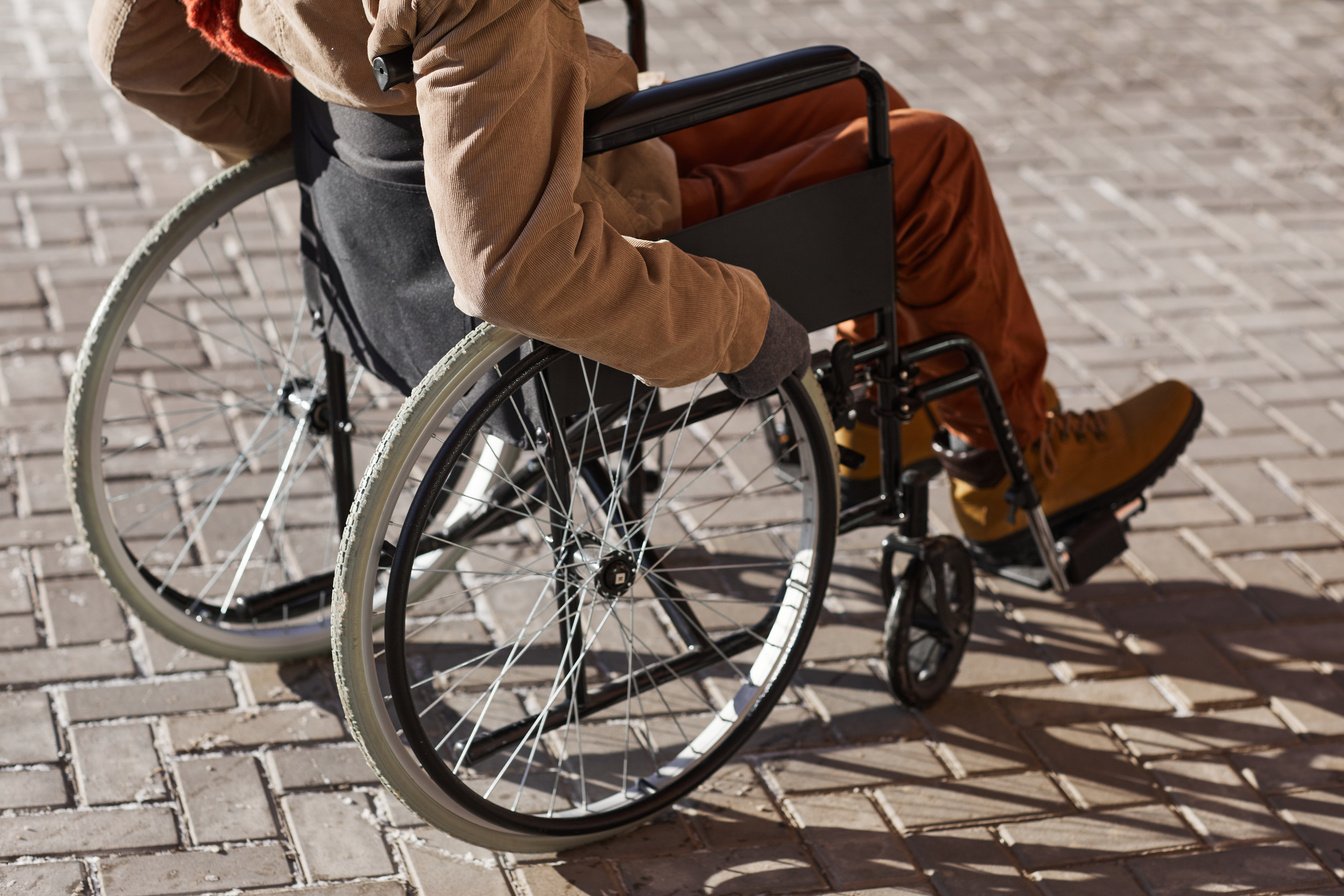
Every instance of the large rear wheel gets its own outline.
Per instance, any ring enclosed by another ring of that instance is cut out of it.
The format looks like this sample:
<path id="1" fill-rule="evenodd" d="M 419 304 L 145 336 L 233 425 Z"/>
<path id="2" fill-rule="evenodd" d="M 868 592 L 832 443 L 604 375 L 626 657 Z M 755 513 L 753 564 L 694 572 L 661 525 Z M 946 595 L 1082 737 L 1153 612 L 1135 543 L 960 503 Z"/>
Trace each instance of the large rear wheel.
<path id="1" fill-rule="evenodd" d="M 340 692 L 355 736 L 387 785 L 426 820 L 463 839 L 498 850 L 543 851 L 579 845 L 632 827 L 691 791 L 742 746 L 786 688 L 816 622 L 833 554 L 837 511 L 833 434 L 823 417 L 816 381 L 791 379 L 767 403 L 765 416 L 720 389 L 714 379 L 677 389 L 657 391 L 591 366 L 548 346 L 530 349 L 520 336 L 482 326 L 431 372 L 394 420 L 358 493 L 338 563 L 334 642 Z M 797 438 L 792 465 L 782 472 L 762 433 L 785 419 Z M 475 508 L 450 519 L 441 509 L 445 488 L 456 506 Z M 461 467 L 470 486 L 454 487 L 451 472 Z M 505 444 L 515 446 L 506 464 L 498 457 Z M 450 570 L 440 564 L 445 551 L 455 558 Z"/>
<path id="2" fill-rule="evenodd" d="M 72 381 L 66 432 L 68 483 L 75 514 L 98 571 L 141 619 L 177 643 L 208 654 L 246 661 L 272 661 L 328 651 L 330 598 L 336 549 L 356 477 L 401 396 L 324 346 L 304 298 L 300 254 L 299 193 L 288 151 L 256 159 L 223 172 L 168 213 L 141 243 L 113 282 L 92 320 Z"/>

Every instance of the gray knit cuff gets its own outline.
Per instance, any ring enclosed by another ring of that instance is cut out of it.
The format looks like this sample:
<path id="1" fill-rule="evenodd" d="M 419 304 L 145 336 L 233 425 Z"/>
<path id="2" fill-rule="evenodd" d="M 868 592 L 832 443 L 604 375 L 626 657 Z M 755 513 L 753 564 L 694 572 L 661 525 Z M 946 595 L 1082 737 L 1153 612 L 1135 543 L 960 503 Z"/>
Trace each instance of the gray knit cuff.
<path id="1" fill-rule="evenodd" d="M 720 374 L 721 379 L 729 390 L 738 397 L 749 400 L 759 398 L 771 392 L 791 373 L 803 374 L 811 363 L 811 352 L 807 332 L 802 325 L 772 299 L 764 339 L 756 357 L 742 369 L 733 373 Z"/>

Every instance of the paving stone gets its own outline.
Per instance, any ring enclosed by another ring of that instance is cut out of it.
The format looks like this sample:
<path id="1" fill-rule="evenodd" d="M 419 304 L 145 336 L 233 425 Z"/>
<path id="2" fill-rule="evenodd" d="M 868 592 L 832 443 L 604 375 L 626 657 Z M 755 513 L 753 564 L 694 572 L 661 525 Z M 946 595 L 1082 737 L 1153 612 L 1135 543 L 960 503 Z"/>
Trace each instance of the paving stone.
<path id="1" fill-rule="evenodd" d="M 409 872 L 410 881 L 419 893 L 468 893 L 483 896 L 512 896 L 513 892 L 506 881 L 505 875 L 495 862 L 465 862 L 431 849 L 401 841 L 399 847 Z"/>
<path id="2" fill-rule="evenodd" d="M 1071 811 L 1073 807 L 1049 777 L 1039 771 L 1019 775 L 985 776 L 927 785 L 906 785 L 884 788 L 880 792 L 905 832 L 933 826 L 991 822 L 1024 816 L 1048 815 Z"/>
<path id="3" fill-rule="evenodd" d="M 1212 525 L 1236 522 L 1238 517 L 1219 503 L 1204 495 L 1182 496 L 1170 496 L 1154 503 L 1133 521 L 1135 531 L 1170 529 L 1186 526 Z"/>
<path id="4" fill-rule="evenodd" d="M 16 354 L 0 361 L 0 377 L 3 381 L 8 404 L 17 405 L 65 397 L 66 392 L 64 382 L 55 358 L 43 355 Z"/>
<path id="5" fill-rule="evenodd" d="M 177 831 L 171 811 L 165 808 L 140 808 L 134 809 L 79 810 L 0 817 L 0 859 L 20 856 L 83 855 L 142 848 L 168 847 L 178 845 Z"/>
<path id="6" fill-rule="evenodd" d="M 1226 762 L 1212 760 L 1169 760 L 1152 763 L 1150 768 L 1173 804 L 1185 813 L 1195 827 L 1217 848 L 1236 841 L 1284 839 L 1287 833 L 1256 792 L 1249 787 Z"/>
<path id="7" fill-rule="evenodd" d="M 1217 439 L 1197 439 L 1192 445 L 1188 453 L 1189 457 L 1200 463 L 1253 458 L 1295 459 L 1308 453 L 1308 448 L 1290 435 L 1281 432 L 1222 437 Z"/>
<path id="8" fill-rule="evenodd" d="M 240 846 L 218 851 L 178 851 L 171 854 L 111 857 L 100 862 L 100 874 L 106 896 L 158 896 L 162 894 L 191 894 L 290 883 L 292 879 L 288 861 L 280 845 Z"/>
<path id="9" fill-rule="evenodd" d="M 155 747 L 153 732 L 148 724 L 123 724 L 106 726 L 78 727 L 71 730 L 72 749 L 79 787 L 85 801 L 91 805 L 150 801 L 167 796 L 164 770 Z"/>
<path id="10" fill-rule="evenodd" d="M 60 755 L 47 694 L 39 691 L 22 691 L 8 693 L 0 692 L 0 717 L 6 721 L 0 728 L 0 764 L 55 762 Z"/>
<path id="11" fill-rule="evenodd" d="M 1160 795 L 1151 776 L 1123 753 L 1121 748 L 1102 725 L 1096 723 L 1073 726 L 1057 726 L 1027 730 L 1024 735 L 1028 743 L 1050 770 L 1061 776 L 1065 791 L 1081 802 L 1083 808 L 1095 808 L 1139 802 L 1150 802 Z"/>
<path id="12" fill-rule="evenodd" d="M 833 663 L 805 668 L 798 674 L 798 681 L 806 685 L 813 696 L 824 708 L 830 719 L 830 726 L 850 743 L 882 739 L 893 739 L 919 734 L 920 728 L 912 714 L 898 704 L 884 687 L 874 687 L 875 675 L 866 662 L 859 660 L 843 663 Z"/>
<path id="13" fill-rule="evenodd" d="M 16 550 L 7 552 L 0 551 L 0 614 L 26 614 L 32 612 L 31 591 L 31 573 L 19 552 Z"/>
<path id="14" fill-rule="evenodd" d="M 1344 449 L 1344 420 L 1332 413 L 1328 407 L 1317 404 L 1289 406 L 1271 409 L 1270 414 L 1283 423 L 1285 429 L 1320 455 L 1330 454 Z"/>
<path id="15" fill-rule="evenodd" d="M 836 733 L 827 726 L 819 714 L 807 706 L 793 702 L 781 703 L 774 707 L 764 722 L 743 747 L 744 753 L 768 753 L 804 749 L 823 749 L 834 745 L 839 741 Z M 898 714 L 896 721 L 902 720 Z"/>
<path id="16" fill-rule="evenodd" d="M 1261 794 L 1309 788 L 1325 788 L 1344 787 L 1344 744 L 1311 744 L 1259 753 L 1231 756 L 1230 760 Z"/>
<path id="17" fill-rule="evenodd" d="M 1344 734 L 1344 689 L 1329 676 L 1322 674 L 1313 666 L 1295 663 L 1278 666 L 1247 669 L 1247 676 L 1262 694 L 1273 697 L 1280 713 L 1290 717 L 1299 729 L 1318 735 Z"/>
<path id="18" fill-rule="evenodd" d="M 1303 485 L 1329 483 L 1344 481 L 1344 473 L 1341 472 L 1337 457 L 1303 457 L 1299 458 L 1276 458 L 1265 461 L 1267 467 L 1278 472 L 1284 480 Z M 1336 390 L 1335 396 L 1342 394 Z"/>
<path id="19" fill-rule="evenodd" d="M 1161 635 L 1190 630 L 1206 632 L 1225 628 L 1264 627 L 1265 617 L 1246 597 L 1243 591 L 1217 586 L 1207 587 L 1202 584 L 1198 589 L 1188 593 L 1178 593 L 1167 584 L 1165 596 L 1156 601 L 1104 606 L 1098 607 L 1098 613 L 1106 622 L 1126 634 Z"/>
<path id="20" fill-rule="evenodd" d="M 1046 896 L 1146 896 L 1143 890 L 1126 869 L 1119 865 L 1093 865 L 1084 867 L 1039 872 L 1035 877 Z"/>
<path id="21" fill-rule="evenodd" d="M 1337 791 L 1311 790 L 1271 797 L 1271 803 L 1277 808 L 1296 834 L 1314 850 L 1328 868 L 1337 875 L 1344 873 L 1344 832 L 1339 823 L 1344 806 L 1344 793 Z"/>
<path id="22" fill-rule="evenodd" d="M 30 616 L 0 616 L 0 650 L 8 650 L 38 646 L 40 640 L 35 619 Z"/>
<path id="23" fill-rule="evenodd" d="M 875 614 L 845 614 L 845 616 L 822 620 L 809 643 L 805 658 L 814 663 L 828 663 L 847 660 L 857 656 L 878 656 L 882 649 L 882 616 Z"/>
<path id="24" fill-rule="evenodd" d="M 276 827 L 272 809 L 256 760 L 250 756 L 224 756 L 182 760 L 175 765 L 181 796 L 192 840 L 199 844 L 257 839 L 276 835 Z"/>
<path id="25" fill-rule="evenodd" d="M 414 827 L 421 828 L 425 827 L 425 821 L 417 814 L 405 805 L 402 801 L 385 790 L 381 790 L 374 796 L 379 819 L 396 828 L 403 828 Z"/>
<path id="26" fill-rule="evenodd" d="M 856 792 L 794 799 L 788 802 L 789 811 L 800 820 L 802 839 L 816 858 L 830 883 L 841 889 L 856 889 L 890 883 L 902 877 L 919 876 L 912 863 L 910 855 L 896 834 L 891 831 L 866 797 Z"/>
<path id="27" fill-rule="evenodd" d="M 741 895 L 767 893 L 809 893 L 824 889 L 824 881 L 801 849 L 790 844 L 778 844 L 764 847 L 751 847 L 696 855 L 694 861 L 678 858 L 626 861 L 620 867 L 620 874 L 632 896 L 651 896 L 699 892 Z"/>
<path id="28" fill-rule="evenodd" d="M 1267 475 L 1257 463 L 1243 461 L 1214 464 L 1210 463 L 1201 464 L 1199 468 L 1219 498 L 1237 509 L 1246 519 L 1257 522 L 1279 519 L 1289 519 L 1302 515 L 1302 505 L 1285 491 L 1281 484 Z"/>
<path id="29" fill-rule="evenodd" d="M 1080 681 L 1045 687 L 1007 690 L 996 693 L 995 698 L 1014 721 L 1021 725 L 1062 724 L 1099 719 L 1123 718 L 1169 712 L 1172 707 L 1146 679 L 1117 679 L 1113 680 Z"/>
<path id="30" fill-rule="evenodd" d="M 226 661 L 194 652 L 171 642 L 153 630 L 141 627 L 142 638 L 148 653 L 151 669 L 156 674 L 165 675 L 180 672 L 207 671 L 223 669 L 227 665 Z"/>
<path id="31" fill-rule="evenodd" d="M 916 879 L 915 879 L 892 886 L 885 886 L 860 890 L 843 891 L 837 896 L 934 896 L 935 892 L 932 886 L 926 882 Z"/>
<path id="32" fill-rule="evenodd" d="M 1295 891 L 1299 888 L 1331 884 L 1333 880 L 1308 851 L 1296 844 L 1261 844 L 1208 853 L 1140 858 L 1129 863 L 1130 868 L 1153 896 L 1179 896 L 1216 882 L 1219 893 L 1249 893 L 1262 891 L 1266 883 L 1272 883 L 1275 889 L 1283 888 Z"/>
<path id="33" fill-rule="evenodd" d="M 1159 588 L 1170 588 L 1172 582 L 1195 582 L 1218 581 L 1213 569 L 1184 539 L 1175 534 L 1164 532 L 1137 532 L 1128 537 L 1130 549 L 1127 556 L 1131 562 L 1139 565 L 1149 578 L 1159 583 Z"/>
<path id="34" fill-rule="evenodd" d="M 125 644 L 98 644 L 54 649 L 0 652 L 0 686 L 9 685 L 13 686 L 122 677 L 134 675 L 135 667 L 129 650 Z"/>
<path id="35" fill-rule="evenodd" d="M 1230 709 L 1212 713 L 1113 724 L 1114 730 L 1126 743 L 1131 753 L 1140 758 L 1152 758 L 1177 753 L 1191 753 L 1242 748 L 1296 741 L 1296 735 L 1285 726 L 1282 720 L 1266 707 L 1252 707 L 1241 709 Z"/>
<path id="36" fill-rule="evenodd" d="M 1067 665 L 1071 677 L 1082 677 L 1100 674 L 1136 673 L 1141 670 L 1134 657 L 1123 649 L 1112 633 L 1083 610 L 1076 608 L 1058 609 L 1042 607 L 1022 608 L 1017 612 L 1024 622 L 1028 633 L 1053 663 Z"/>
<path id="37" fill-rule="evenodd" d="M 689 797 L 683 805 L 693 811 L 692 823 L 701 840 L 721 850 L 770 843 L 790 842 L 793 837 L 789 826 L 750 767 L 739 764 L 731 764 L 723 768 Z"/>
<path id="38" fill-rule="evenodd" d="M 127 628 L 118 600 L 99 579 L 73 579 L 43 584 L 42 590 L 51 642 L 57 646 L 127 640 Z"/>
<path id="39" fill-rule="evenodd" d="M 1297 646 L 1293 630 L 1285 625 L 1260 624 L 1257 628 L 1210 633 L 1210 639 L 1238 665 L 1250 665 L 1266 663 L 1286 662 L 1292 659 Z"/>
<path id="40" fill-rule="evenodd" d="M 683 855 L 694 851 L 698 842 L 693 832 L 688 814 L 682 811 L 667 811 L 651 821 L 620 837 L 603 840 L 589 846 L 565 851 L 563 855 L 567 859 L 603 859 L 619 862 L 632 858 L 649 858 L 662 856 Z"/>
<path id="41" fill-rule="evenodd" d="M 1205 407 L 1205 419 L 1209 425 L 1222 433 L 1239 432 L 1273 431 L 1279 429 L 1279 424 L 1269 417 L 1261 406 L 1247 399 L 1244 393 L 1238 390 L 1225 388 L 1200 389 L 1200 395 Z"/>
<path id="42" fill-rule="evenodd" d="M 1034 644 L 1028 641 L 1020 626 L 998 613 L 977 611 L 973 624 L 972 638 L 958 671 L 956 686 L 960 688 L 975 688 L 1048 683 L 1056 680 L 1049 667 L 1047 658 Z"/>
<path id="43" fill-rule="evenodd" d="M 344 884 L 338 884 L 309 887 L 252 890 L 248 891 L 248 896 L 406 896 L 407 888 L 404 882 L 393 880 L 371 880 Z"/>
<path id="44" fill-rule="evenodd" d="M 68 804 L 69 798 L 64 777 L 58 769 L 33 768 L 29 769 L 0 771 L 0 810 L 63 806 Z"/>
<path id="45" fill-rule="evenodd" d="M 316 707 L 297 707 L 271 708 L 249 711 L 169 717 L 167 725 L 174 748 L 180 752 L 213 750 L 229 747 L 246 747 L 266 744 L 338 739 L 344 735 L 339 718 L 327 710 Z"/>
<path id="46" fill-rule="evenodd" d="M 1309 487 L 1303 490 L 1309 507 L 1313 509 L 1317 514 L 1327 518 L 1337 529 L 1344 525 L 1344 486 L 1337 485 Z M 1344 428 L 1344 420 L 1339 420 L 1338 424 Z"/>
<path id="47" fill-rule="evenodd" d="M 376 773 L 371 769 L 358 747 L 352 743 L 334 746 L 304 747 L 284 750 L 275 750 L 267 752 L 267 760 L 278 789 L 286 791 L 308 788 L 378 783 Z"/>
<path id="48" fill-rule="evenodd" d="M 33 894 L 37 896 L 82 896 L 90 891 L 86 882 L 84 866 L 78 862 L 42 862 L 27 864 L 0 864 L 0 894 Z"/>
<path id="49" fill-rule="evenodd" d="M 951 757 L 960 772 L 968 775 L 1013 770 L 1036 765 L 1035 759 L 1025 746 L 1018 732 L 999 709 L 992 698 L 976 693 L 954 688 L 942 697 L 935 706 L 926 711 L 926 720 L 930 728 L 930 737 L 937 742 L 940 752 Z"/>
<path id="50" fill-rule="evenodd" d="M 621 896 L 623 890 L 605 863 L 594 861 L 568 861 L 560 865 L 525 865 L 519 870 L 533 896 Z"/>
<path id="51" fill-rule="evenodd" d="M 1166 682 L 1179 690 L 1191 707 L 1202 708 L 1219 703 L 1254 699 L 1256 695 L 1240 672 L 1199 633 L 1184 633 L 1147 636 L 1132 641 L 1150 673 L 1164 676 Z"/>
<path id="52" fill-rule="evenodd" d="M 1296 555 L 1297 560 L 1305 567 L 1309 575 L 1321 582 L 1332 583 L 1344 581 L 1344 552 L 1335 550 L 1327 551 L 1302 552 Z"/>
<path id="53" fill-rule="evenodd" d="M 1256 557 L 1232 557 L 1224 561 L 1226 568 L 1230 570 L 1241 580 L 1246 598 L 1257 606 L 1271 620 L 1285 622 L 1336 617 L 1344 610 L 1339 603 L 1318 593 L 1307 583 L 1305 574 L 1298 567 L 1279 556 L 1260 556 Z"/>
<path id="54" fill-rule="evenodd" d="M 1003 826 L 1003 835 L 1023 865 L 1031 869 L 1109 859 L 1127 855 L 1192 845 L 1197 842 L 1193 834 L 1165 805 L 1149 805 L 1032 821 L 1011 823 Z"/>
<path id="55" fill-rule="evenodd" d="M 942 778 L 949 772 L 922 741 L 903 742 L 839 748 L 765 760 L 763 766 L 775 778 L 786 793 L 798 794 L 822 790 L 839 790 L 909 779 Z"/>
<path id="56" fill-rule="evenodd" d="M 998 841 L 990 830 L 982 828 L 963 828 L 911 835 L 906 842 L 921 866 L 931 877 L 938 891 L 949 896 L 971 896 L 975 894 L 1033 894 L 1036 890 L 1017 870 L 1008 849 Z"/>
<path id="57" fill-rule="evenodd" d="M 129 717 L 172 714 L 234 707 L 238 701 L 229 680 L 221 675 L 185 679 L 154 679 L 147 682 L 126 684 L 106 684 L 95 687 L 77 687 L 64 690 L 63 696 L 67 717 L 73 722 Z"/>
<path id="58" fill-rule="evenodd" d="M 337 880 L 394 873 L 394 867 L 374 821 L 370 802 L 367 796 L 358 793 L 295 794 L 284 799 L 284 808 L 307 876 L 311 881 Z"/>
<path id="59" fill-rule="evenodd" d="M 1338 537 L 1322 524 L 1310 521 L 1296 522 L 1282 522 L 1270 527 L 1253 527 L 1229 526 L 1203 527 L 1193 530 L 1193 536 L 1215 556 L 1244 553 L 1288 550 L 1305 550 L 1336 547 L 1339 542 Z"/>
<path id="60" fill-rule="evenodd" d="M 18 546 L 30 547 L 65 543 L 75 537 L 75 526 L 70 514 L 63 512 L 6 519 L 0 516 L 0 549 Z"/>
<path id="61" fill-rule="evenodd" d="M 239 664 L 247 694 L 253 702 L 262 705 L 308 700 L 321 703 L 325 699 L 334 700 L 333 672 L 329 661 L 306 660 L 279 664 Z"/>

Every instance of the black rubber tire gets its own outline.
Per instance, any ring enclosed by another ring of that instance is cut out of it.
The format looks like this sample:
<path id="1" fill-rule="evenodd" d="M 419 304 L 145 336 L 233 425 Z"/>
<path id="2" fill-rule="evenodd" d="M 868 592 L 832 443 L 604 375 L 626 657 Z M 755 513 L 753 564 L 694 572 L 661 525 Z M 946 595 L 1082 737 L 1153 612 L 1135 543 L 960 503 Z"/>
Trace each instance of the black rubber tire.
<path id="1" fill-rule="evenodd" d="M 884 630 L 884 655 L 890 687 L 898 700 L 910 707 L 925 708 L 934 704 L 952 684 L 970 638 L 974 610 L 975 583 L 970 553 L 962 542 L 952 536 L 935 536 L 922 541 L 920 555 L 911 559 L 897 581 L 888 608 Z"/>

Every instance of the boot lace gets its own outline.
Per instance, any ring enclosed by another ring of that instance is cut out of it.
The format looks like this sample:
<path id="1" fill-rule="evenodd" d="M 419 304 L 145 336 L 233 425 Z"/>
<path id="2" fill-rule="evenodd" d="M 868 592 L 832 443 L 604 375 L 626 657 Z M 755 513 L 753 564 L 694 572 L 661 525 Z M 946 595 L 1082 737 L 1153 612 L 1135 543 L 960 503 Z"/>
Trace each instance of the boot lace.
<path id="1" fill-rule="evenodd" d="M 1052 479 L 1056 472 L 1055 444 L 1072 439 L 1081 442 L 1094 438 L 1099 441 L 1104 440 L 1107 434 L 1107 421 L 1103 416 L 1091 410 L 1080 412 L 1048 412 L 1046 420 L 1046 427 L 1039 441 L 1042 472 L 1046 479 Z"/>

